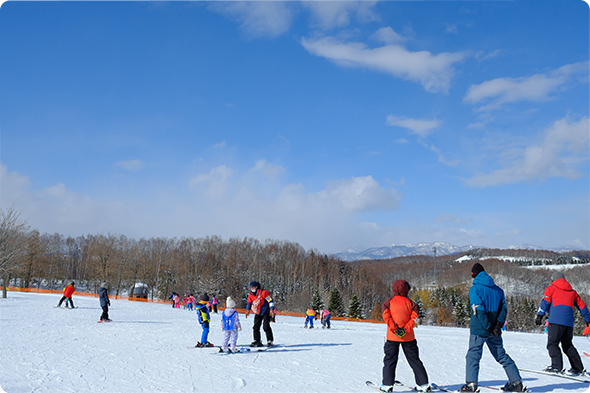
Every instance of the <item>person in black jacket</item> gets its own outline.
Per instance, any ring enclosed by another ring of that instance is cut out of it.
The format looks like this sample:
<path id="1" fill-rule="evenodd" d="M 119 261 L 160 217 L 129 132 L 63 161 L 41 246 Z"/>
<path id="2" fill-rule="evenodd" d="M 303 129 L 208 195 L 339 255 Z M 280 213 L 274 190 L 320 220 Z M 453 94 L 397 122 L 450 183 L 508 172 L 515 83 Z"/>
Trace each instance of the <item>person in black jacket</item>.
<path id="1" fill-rule="evenodd" d="M 99 290 L 99 297 L 100 305 L 103 311 L 99 322 L 110 322 L 111 320 L 108 315 L 108 306 L 110 305 L 110 301 L 108 295 L 108 286 L 106 282 L 103 282 L 100 289 Z"/>

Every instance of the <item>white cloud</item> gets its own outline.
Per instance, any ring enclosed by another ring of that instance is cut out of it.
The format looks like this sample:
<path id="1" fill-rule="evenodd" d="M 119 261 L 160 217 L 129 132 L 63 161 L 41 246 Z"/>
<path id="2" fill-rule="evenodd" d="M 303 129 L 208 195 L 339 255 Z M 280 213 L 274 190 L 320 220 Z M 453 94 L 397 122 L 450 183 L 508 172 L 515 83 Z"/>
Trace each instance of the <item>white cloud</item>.
<path id="1" fill-rule="evenodd" d="M 365 176 L 330 182 L 325 190 L 317 194 L 317 197 L 329 204 L 338 203 L 344 210 L 351 211 L 395 210 L 398 207 L 400 200 L 398 193 L 393 189 L 385 189 L 371 176 Z"/>
<path id="2" fill-rule="evenodd" d="M 576 121 L 570 121 L 567 117 L 557 121 L 544 131 L 542 140 L 539 144 L 526 146 L 515 150 L 511 149 L 501 156 L 503 167 L 486 174 L 479 174 L 465 180 L 466 185 L 474 187 L 483 187 L 516 183 L 524 181 L 541 180 L 553 177 L 559 177 L 571 179 L 577 178 L 582 175 L 578 168 L 587 166 L 589 158 L 588 148 L 590 124 L 588 116 Z"/>
<path id="3" fill-rule="evenodd" d="M 394 44 L 401 43 L 407 40 L 407 38 L 401 35 L 396 32 L 390 27 L 385 27 L 380 29 L 374 34 L 374 38 L 378 41 L 387 44 Z"/>
<path id="4" fill-rule="evenodd" d="M 230 181 L 233 175 L 233 170 L 225 165 L 223 165 L 212 169 L 208 174 L 200 174 L 190 179 L 189 184 L 191 188 L 200 191 L 205 196 L 209 198 L 220 198 L 225 196 L 231 185 Z"/>
<path id="5" fill-rule="evenodd" d="M 131 159 L 133 160 L 128 160 L 118 161 L 115 165 L 118 167 L 128 171 L 138 171 L 144 168 L 146 163 L 139 159 Z"/>
<path id="6" fill-rule="evenodd" d="M 342 66 L 364 68 L 386 73 L 396 77 L 421 84 L 426 91 L 434 93 L 447 93 L 454 73 L 453 65 L 463 59 L 465 55 L 461 53 L 447 53 L 433 54 L 427 51 L 412 52 L 399 45 L 391 44 L 376 48 L 368 48 L 365 44 L 356 42 L 343 42 L 331 37 L 315 39 L 302 39 L 301 43 L 310 54 L 328 59 Z"/>
<path id="7" fill-rule="evenodd" d="M 427 137 L 433 130 L 441 125 L 441 121 L 437 120 L 425 120 L 408 118 L 394 115 L 388 115 L 386 119 L 386 124 L 390 126 L 394 126 L 404 128 L 410 131 L 410 132 L 423 138 Z"/>
<path id="8" fill-rule="evenodd" d="M 238 21 L 242 29 L 249 35 L 253 37 L 278 36 L 289 30 L 294 16 L 291 3 L 283 1 L 264 1 L 244 1 L 212 2 L 208 3 L 209 7 L 216 12 L 226 15 Z"/>
<path id="9" fill-rule="evenodd" d="M 498 109 L 506 104 L 524 101 L 537 102 L 541 102 L 551 100 L 553 95 L 570 82 L 577 77 L 580 82 L 587 82 L 589 62 L 580 62 L 564 66 L 545 74 L 538 74 L 526 77 L 512 78 L 507 77 L 503 78 L 498 78 L 484 82 L 478 85 L 471 85 L 462 101 L 471 105 L 485 104 L 476 109 L 480 111 L 490 111 Z"/>

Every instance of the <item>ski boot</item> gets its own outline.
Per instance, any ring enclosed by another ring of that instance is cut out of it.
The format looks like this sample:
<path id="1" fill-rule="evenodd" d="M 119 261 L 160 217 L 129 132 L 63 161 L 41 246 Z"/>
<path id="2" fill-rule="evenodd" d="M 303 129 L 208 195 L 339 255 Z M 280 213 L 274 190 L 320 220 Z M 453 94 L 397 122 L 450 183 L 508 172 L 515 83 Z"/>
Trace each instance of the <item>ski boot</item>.
<path id="1" fill-rule="evenodd" d="M 478 392 L 478 384 L 475 382 L 469 382 L 462 386 L 459 391 L 462 392 Z"/>
<path id="2" fill-rule="evenodd" d="M 379 389 L 380 391 L 389 393 L 393 392 L 393 385 L 381 385 Z"/>
<path id="3" fill-rule="evenodd" d="M 262 347 L 264 346 L 261 341 L 253 341 L 250 345 L 250 347 Z"/>
<path id="4" fill-rule="evenodd" d="M 525 388 L 520 380 L 516 380 L 518 381 L 509 382 L 505 384 L 505 386 L 501 389 L 506 392 L 526 392 L 526 388 Z"/>

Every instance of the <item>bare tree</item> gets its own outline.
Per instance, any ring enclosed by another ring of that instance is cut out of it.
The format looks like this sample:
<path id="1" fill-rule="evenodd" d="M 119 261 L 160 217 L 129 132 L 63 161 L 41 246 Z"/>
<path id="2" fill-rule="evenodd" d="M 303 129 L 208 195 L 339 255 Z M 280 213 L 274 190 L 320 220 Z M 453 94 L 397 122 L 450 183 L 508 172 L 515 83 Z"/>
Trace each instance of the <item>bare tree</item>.
<path id="1" fill-rule="evenodd" d="M 13 206 L 5 210 L 0 210 L 0 275 L 3 280 L 3 287 L 2 298 L 7 298 L 7 289 L 11 274 L 18 268 L 18 262 L 26 251 L 27 236 L 29 231 L 28 224 L 20 219 L 20 213 Z"/>

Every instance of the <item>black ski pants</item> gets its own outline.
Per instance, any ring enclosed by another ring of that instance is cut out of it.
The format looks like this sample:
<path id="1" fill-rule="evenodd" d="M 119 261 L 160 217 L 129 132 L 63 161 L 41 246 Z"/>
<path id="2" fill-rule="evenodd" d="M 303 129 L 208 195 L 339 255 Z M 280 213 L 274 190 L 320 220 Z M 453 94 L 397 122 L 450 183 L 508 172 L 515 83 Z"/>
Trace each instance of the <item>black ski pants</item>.
<path id="1" fill-rule="evenodd" d="M 388 341 L 384 345 L 385 356 L 383 361 L 384 365 L 383 368 L 382 381 L 383 385 L 389 386 L 394 385 L 396 368 L 399 356 L 399 349 L 401 345 L 406 358 L 414 373 L 415 381 L 418 386 L 428 384 L 428 377 L 424 366 L 419 357 L 419 349 L 416 340 L 406 342 Z"/>
<path id="2" fill-rule="evenodd" d="M 60 307 L 64 300 L 65 301 L 67 298 L 68 300 L 71 308 L 74 308 L 74 304 L 72 298 L 73 297 L 66 298 L 68 297 L 64 296 L 60 299 L 60 300 L 57 306 L 58 307 Z"/>
<path id="3" fill-rule="evenodd" d="M 254 341 L 261 341 L 261 336 L 260 329 L 262 325 L 266 335 L 267 341 L 274 341 L 273 337 L 273 333 L 270 324 L 271 318 L 269 313 L 262 315 L 255 314 L 254 318 L 253 331 Z"/>
<path id="4" fill-rule="evenodd" d="M 551 366 L 562 371 L 563 365 L 562 355 L 559 345 L 560 343 L 564 354 L 565 353 L 568 358 L 573 370 L 578 371 L 584 370 L 581 358 L 577 350 L 573 345 L 573 327 L 555 324 L 550 323 L 548 327 L 548 338 L 547 347 L 551 361 Z"/>
<path id="5" fill-rule="evenodd" d="M 100 318 L 101 321 L 107 320 L 109 319 L 108 312 L 108 305 L 104 305 L 106 306 L 102 306 L 102 310 L 103 310 L 102 314 Z"/>

